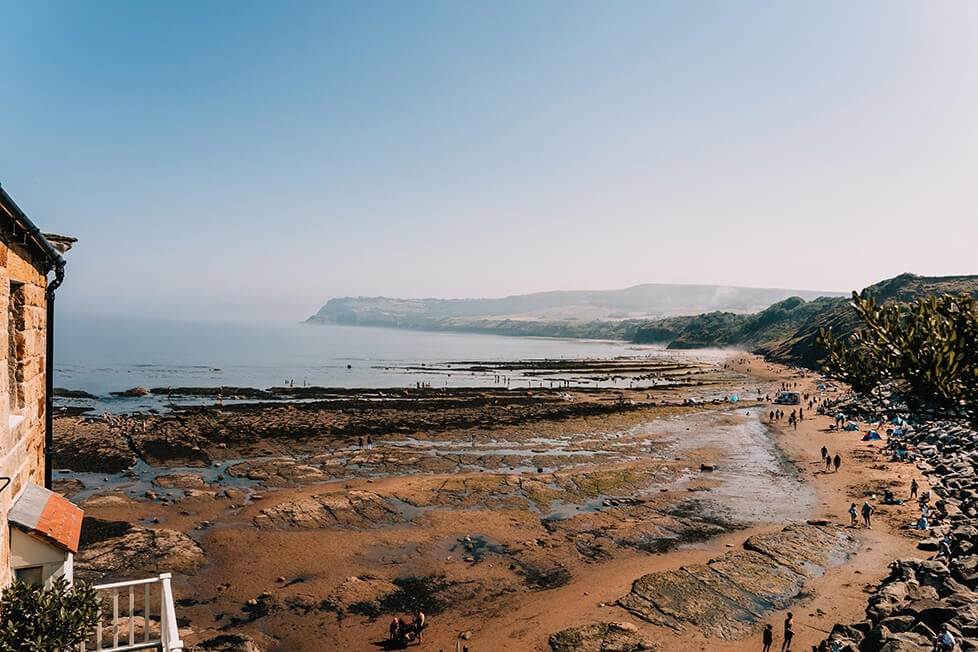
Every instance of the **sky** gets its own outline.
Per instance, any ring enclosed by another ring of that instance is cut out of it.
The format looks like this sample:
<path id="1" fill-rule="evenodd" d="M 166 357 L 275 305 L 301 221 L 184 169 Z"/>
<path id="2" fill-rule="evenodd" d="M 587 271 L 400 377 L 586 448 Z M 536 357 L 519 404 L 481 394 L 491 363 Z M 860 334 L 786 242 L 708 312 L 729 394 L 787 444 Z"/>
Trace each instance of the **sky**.
<path id="1" fill-rule="evenodd" d="M 644 283 L 693 283 L 848 292 L 904 272 L 926 275 L 974 274 L 978 222 L 978 3 L 942 1 L 705 2 L 445 1 L 256 2 L 0 0 L 6 30 L 0 45 L 0 184 L 42 230 L 78 237 L 58 299 L 59 311 L 188 319 L 305 319 L 333 296 L 494 297 L 543 291 L 616 289 Z"/>

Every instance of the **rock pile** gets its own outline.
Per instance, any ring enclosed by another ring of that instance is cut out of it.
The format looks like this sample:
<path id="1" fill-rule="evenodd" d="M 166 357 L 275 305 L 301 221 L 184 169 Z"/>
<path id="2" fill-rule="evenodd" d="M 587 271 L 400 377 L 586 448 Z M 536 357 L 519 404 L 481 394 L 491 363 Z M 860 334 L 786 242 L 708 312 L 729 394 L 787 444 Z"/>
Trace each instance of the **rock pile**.
<path id="1" fill-rule="evenodd" d="M 890 564 L 891 573 L 875 590 L 868 603 L 865 621 L 850 625 L 837 624 L 825 644 L 830 650 L 869 652 L 929 649 L 941 627 L 946 627 L 956 639 L 960 650 L 978 650 L 978 562 L 978 433 L 964 421 L 944 421 L 917 422 L 904 439 L 917 450 L 917 467 L 928 476 L 936 501 L 939 524 L 935 531 L 937 537 L 949 532 L 952 538 L 950 561 L 945 554 L 939 558 L 897 560 Z M 939 549 L 939 538 L 919 542 L 920 551 L 936 553 Z"/>

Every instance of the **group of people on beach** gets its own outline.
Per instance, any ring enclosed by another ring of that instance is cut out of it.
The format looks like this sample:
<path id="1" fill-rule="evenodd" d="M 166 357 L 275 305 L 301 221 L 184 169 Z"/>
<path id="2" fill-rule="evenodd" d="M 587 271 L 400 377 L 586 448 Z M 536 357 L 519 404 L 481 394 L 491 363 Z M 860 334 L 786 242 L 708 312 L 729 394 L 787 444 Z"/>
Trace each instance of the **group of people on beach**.
<path id="1" fill-rule="evenodd" d="M 871 517 L 875 509 L 868 501 L 864 501 L 859 511 L 863 519 L 863 523 L 866 527 L 871 529 L 872 525 L 871 521 Z M 848 510 L 850 517 L 850 526 L 856 526 L 858 521 L 857 516 L 857 510 L 856 503 L 852 502 Z"/>
<path id="2" fill-rule="evenodd" d="M 421 609 L 416 609 L 414 621 L 410 621 L 406 618 L 393 617 L 389 627 L 389 641 L 398 643 L 406 646 L 408 642 L 415 641 L 420 645 L 423 640 L 423 634 L 424 630 L 427 626 L 427 621 L 426 616 Z"/>
<path id="3" fill-rule="evenodd" d="M 821 447 L 821 456 L 824 463 L 826 472 L 832 471 L 833 466 L 836 473 L 838 471 L 841 465 L 841 457 L 838 453 L 834 457 L 830 455 L 826 446 Z"/>
<path id="4" fill-rule="evenodd" d="M 783 641 L 781 647 L 781 652 L 789 652 L 792 640 L 794 636 L 794 627 L 793 614 L 788 612 L 783 625 Z M 763 646 L 763 652 L 770 652 L 772 648 L 774 636 L 773 627 L 771 624 L 767 624 L 764 629 L 762 638 Z"/>

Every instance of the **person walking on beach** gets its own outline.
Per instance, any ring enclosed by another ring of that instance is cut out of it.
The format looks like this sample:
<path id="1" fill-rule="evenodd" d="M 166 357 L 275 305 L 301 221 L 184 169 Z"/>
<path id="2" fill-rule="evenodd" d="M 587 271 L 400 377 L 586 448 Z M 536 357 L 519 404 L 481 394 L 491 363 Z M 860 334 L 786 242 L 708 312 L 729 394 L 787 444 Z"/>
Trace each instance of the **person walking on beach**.
<path id="1" fill-rule="evenodd" d="M 789 611 L 784 622 L 784 640 L 781 648 L 781 652 L 786 652 L 790 651 L 791 642 L 794 635 L 793 624 L 793 614 Z"/>
<path id="2" fill-rule="evenodd" d="M 821 449 L 821 460 L 822 458 L 823 462 L 828 455 L 828 452 L 827 447 L 823 445 Z"/>
<path id="3" fill-rule="evenodd" d="M 366 439 L 366 447 L 368 450 L 372 449 L 372 436 L 368 435 Z"/>
<path id="4" fill-rule="evenodd" d="M 874 509 L 868 502 L 869 501 L 864 501 L 861 509 L 861 513 L 863 518 L 864 524 L 867 528 L 871 528 L 871 515 Z"/>
<path id="5" fill-rule="evenodd" d="M 362 450 L 364 447 L 364 441 L 363 436 L 359 436 L 358 440 L 359 448 Z"/>
<path id="6" fill-rule="evenodd" d="M 834 457 L 833 461 L 834 469 L 837 473 L 841 464 L 841 459 L 840 455 L 836 454 Z"/>
<path id="7" fill-rule="evenodd" d="M 857 508 L 855 503 L 852 502 L 848 511 L 851 521 L 849 526 L 855 526 L 857 523 Z"/>
<path id="8" fill-rule="evenodd" d="M 770 652 L 773 641 L 773 626 L 770 624 L 766 624 L 763 633 L 762 637 L 763 647 L 762 652 Z"/>
<path id="9" fill-rule="evenodd" d="M 827 453 L 825 458 L 826 468 L 826 472 L 830 471 L 831 470 L 832 460 L 832 456 Z"/>
<path id="10" fill-rule="evenodd" d="M 916 497 L 918 493 L 919 486 L 915 478 L 911 480 L 910 491 L 910 500 Z"/>

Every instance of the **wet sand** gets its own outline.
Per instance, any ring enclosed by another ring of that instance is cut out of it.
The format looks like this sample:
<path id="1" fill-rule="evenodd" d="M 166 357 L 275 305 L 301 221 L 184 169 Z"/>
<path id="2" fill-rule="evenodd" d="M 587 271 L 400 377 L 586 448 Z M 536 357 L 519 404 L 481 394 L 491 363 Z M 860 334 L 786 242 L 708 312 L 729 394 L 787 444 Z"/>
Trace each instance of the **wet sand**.
<path id="1" fill-rule="evenodd" d="M 868 449 L 854 433 L 826 433 L 829 417 L 806 418 L 797 430 L 765 423 L 769 406 L 748 399 L 774 393 L 782 381 L 799 382 L 801 391 L 814 391 L 815 379 L 737 355 L 726 369 L 707 366 L 696 372 L 696 380 L 666 394 L 641 389 L 567 395 L 572 399 L 605 407 L 625 402 L 629 407 L 505 420 L 506 405 L 496 406 L 494 424 L 407 433 L 379 428 L 370 451 L 347 439 L 327 446 L 283 447 L 281 440 L 201 442 L 209 467 L 146 468 L 129 477 L 83 475 L 86 515 L 189 532 L 205 551 L 207 564 L 176 582 L 180 616 L 190 621 L 185 641 L 191 644 L 227 632 L 247 634 L 266 650 L 383 649 L 388 621 L 422 603 L 431 622 L 422 649 L 453 650 L 463 631 L 470 650 L 547 650 L 550 633 L 588 622 L 628 621 L 662 649 L 759 650 L 760 633 L 739 641 L 708 639 L 689 629 L 683 632 L 652 626 L 614 604 L 642 574 L 705 561 L 742 544 L 748 536 L 814 517 L 848 524 L 847 505 L 896 477 L 908 486 L 913 467 L 885 468 L 871 457 L 856 461 Z M 850 561 L 806 585 L 806 596 L 795 603 L 797 650 L 817 642 L 834 622 L 857 620 L 865 603 L 864 586 L 884 576 L 888 559 L 912 552 L 914 541 L 891 531 L 909 517 L 896 510 L 880 514 L 879 528 L 854 531 L 862 546 Z M 823 443 L 844 459 L 840 473 L 825 473 L 818 454 Z M 683 405 L 688 399 L 720 399 L 737 393 L 742 401 Z M 765 618 L 779 631 L 782 612 Z M 254 452 L 279 452 L 255 461 Z"/>

